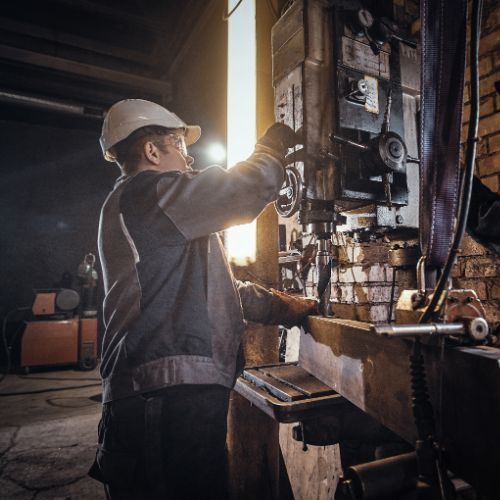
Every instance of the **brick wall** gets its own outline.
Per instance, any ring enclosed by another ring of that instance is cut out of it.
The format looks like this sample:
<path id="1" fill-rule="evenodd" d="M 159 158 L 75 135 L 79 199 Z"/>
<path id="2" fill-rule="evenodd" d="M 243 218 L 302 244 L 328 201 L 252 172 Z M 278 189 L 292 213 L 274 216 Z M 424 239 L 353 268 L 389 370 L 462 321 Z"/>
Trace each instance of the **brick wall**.
<path id="1" fill-rule="evenodd" d="M 495 192 L 500 192 L 500 93 L 496 90 L 495 83 L 500 86 L 500 2 L 492 0 L 485 0 L 484 5 L 480 46 L 479 72 L 480 78 L 480 113 L 479 132 L 480 140 L 478 144 L 476 167 L 476 174 L 481 177 L 482 182 Z M 467 128 L 470 112 L 470 94 L 469 71 L 467 69 L 464 93 L 464 117 L 462 135 L 463 144 L 467 135 Z"/>
<path id="2" fill-rule="evenodd" d="M 479 140 L 477 149 L 476 174 L 487 187 L 496 192 L 500 192 L 500 93 L 495 86 L 500 84 L 500 2 L 496 0 L 485 0 L 483 9 L 479 64 L 480 86 L 480 105 Z M 462 250 L 453 273 L 455 287 L 475 289 L 485 308 L 488 321 L 497 327 L 500 323 L 500 258 L 466 235 L 462 246 Z M 464 116 L 462 134 L 462 146 L 464 152 L 470 113 L 470 95 L 469 70 L 467 70 L 464 92 Z"/>
<path id="3" fill-rule="evenodd" d="M 384 323 L 388 321 L 393 268 L 388 264 L 390 245 L 382 240 L 363 243 L 356 242 L 351 238 L 338 234 L 333 237 L 333 243 L 338 260 L 338 266 L 334 267 L 332 274 L 332 288 L 331 299 L 334 313 L 336 317 L 378 323 Z"/>
<path id="4" fill-rule="evenodd" d="M 463 242 L 460 256 L 457 258 L 457 263 L 453 272 L 453 282 L 455 287 L 460 288 L 469 288 L 475 290 L 485 309 L 488 322 L 493 326 L 493 329 L 498 329 L 500 322 L 500 260 L 498 256 L 491 253 L 483 246 L 473 240 L 470 236 L 466 235 Z"/>

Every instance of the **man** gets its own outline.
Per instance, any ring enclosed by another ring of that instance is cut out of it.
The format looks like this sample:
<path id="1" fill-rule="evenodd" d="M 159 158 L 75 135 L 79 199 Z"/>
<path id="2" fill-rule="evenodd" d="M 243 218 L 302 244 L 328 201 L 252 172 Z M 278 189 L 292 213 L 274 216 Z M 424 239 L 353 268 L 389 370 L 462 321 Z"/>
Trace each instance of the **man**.
<path id="1" fill-rule="evenodd" d="M 133 99 L 118 102 L 110 108 L 103 125 L 101 144 L 106 159 L 117 162 L 123 173 L 102 207 L 99 231 L 99 248 L 106 294 L 103 311 L 106 330 L 103 342 L 101 373 L 103 381 L 103 415 L 99 430 L 99 447 L 91 475 L 105 483 L 107 495 L 111 499 L 225 498 L 225 452 L 226 418 L 230 391 L 243 367 L 241 338 L 246 320 L 272 324 L 296 325 L 316 309 L 316 301 L 296 298 L 252 284 L 237 281 L 233 278 L 217 233 L 233 225 L 250 222 L 271 202 L 276 199 L 284 178 L 283 158 L 289 148 L 296 144 L 295 132 L 281 124 L 274 124 L 258 142 L 252 155 L 229 171 L 215 166 L 195 173 L 190 167 L 193 161 L 185 148 L 200 137 L 200 127 L 187 125 L 174 114 L 155 103 Z"/>

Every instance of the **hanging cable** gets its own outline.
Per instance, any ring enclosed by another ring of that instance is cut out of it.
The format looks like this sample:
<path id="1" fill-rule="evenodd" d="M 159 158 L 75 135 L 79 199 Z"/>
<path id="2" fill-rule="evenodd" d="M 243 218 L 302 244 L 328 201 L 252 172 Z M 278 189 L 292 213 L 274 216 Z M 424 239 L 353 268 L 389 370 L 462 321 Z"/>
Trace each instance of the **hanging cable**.
<path id="1" fill-rule="evenodd" d="M 98 382 L 102 380 L 99 378 L 79 378 L 73 377 L 75 378 L 69 377 L 49 377 L 33 375 L 17 375 L 18 378 L 26 380 L 38 380 L 61 381 L 74 381 L 78 382 L 83 381 L 93 381 Z"/>
<path id="2" fill-rule="evenodd" d="M 50 388 L 35 390 L 28 391 L 10 392 L 1 392 L 0 397 L 6 397 L 24 395 L 42 394 L 44 393 L 55 392 L 80 389 L 92 387 L 101 387 L 101 384 L 84 384 L 86 385 L 71 386 L 54 388 Z"/>
<path id="3" fill-rule="evenodd" d="M 458 212 L 456 228 L 452 246 L 449 252 L 448 257 L 437 284 L 432 299 L 419 320 L 419 323 L 429 322 L 435 312 L 447 283 L 464 235 L 467 222 L 472 190 L 475 161 L 478 136 L 479 110 L 479 80 L 478 69 L 479 47 L 481 27 L 482 0 L 473 0 L 470 50 L 471 94 L 471 111 L 468 129 L 466 161 L 461 183 L 461 202 Z"/>
<path id="4" fill-rule="evenodd" d="M 21 328 L 18 329 L 13 336 L 10 343 L 8 342 L 6 329 L 10 316 L 18 312 L 30 310 L 30 307 L 19 307 L 21 308 L 16 308 L 10 311 L 4 316 L 2 324 L 2 343 L 5 351 L 6 359 L 6 367 L 4 371 L 0 376 L 0 383 L 10 373 L 12 361 L 11 356 L 11 349 L 15 339 L 21 330 Z"/>
<path id="5" fill-rule="evenodd" d="M 239 0 L 235 6 L 228 12 L 228 10 L 227 5 L 223 12 L 222 16 L 222 20 L 224 21 L 228 21 L 229 19 L 239 7 L 243 1 L 244 0 Z"/>

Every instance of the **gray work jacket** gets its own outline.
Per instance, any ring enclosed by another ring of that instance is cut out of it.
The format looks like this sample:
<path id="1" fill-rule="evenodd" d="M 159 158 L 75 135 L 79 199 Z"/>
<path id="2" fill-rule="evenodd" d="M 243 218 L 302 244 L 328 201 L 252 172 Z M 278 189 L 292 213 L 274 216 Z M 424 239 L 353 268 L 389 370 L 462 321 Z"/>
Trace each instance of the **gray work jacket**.
<path id="1" fill-rule="evenodd" d="M 249 222 L 259 215 L 266 205 L 276 199 L 283 180 L 282 163 L 269 153 L 256 151 L 245 161 L 228 170 L 215 166 L 199 171 L 171 172 L 143 171 L 134 176 L 124 176 L 118 179 L 102 208 L 99 227 L 99 250 L 106 294 L 103 307 L 105 330 L 102 353 L 101 374 L 103 381 L 103 403 L 177 384 L 216 384 L 232 387 L 242 368 L 241 339 L 246 319 L 265 323 L 273 300 L 272 294 L 256 284 L 238 282 L 233 278 L 217 233 L 231 226 Z"/>

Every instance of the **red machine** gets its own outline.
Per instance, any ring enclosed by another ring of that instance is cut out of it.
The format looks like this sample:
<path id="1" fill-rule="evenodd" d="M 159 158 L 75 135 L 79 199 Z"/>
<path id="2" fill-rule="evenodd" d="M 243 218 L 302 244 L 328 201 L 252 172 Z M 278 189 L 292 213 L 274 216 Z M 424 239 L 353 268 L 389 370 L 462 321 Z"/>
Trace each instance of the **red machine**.
<path id="1" fill-rule="evenodd" d="M 35 366 L 60 365 L 74 364 L 83 369 L 91 369 L 96 366 L 97 356 L 97 317 L 85 317 L 82 311 L 76 314 L 80 301 L 80 296 L 75 290 L 67 289 L 57 290 L 37 290 L 32 309 L 34 319 L 26 322 L 26 328 L 22 336 L 20 362 L 22 367 L 27 368 Z"/>
<path id="2" fill-rule="evenodd" d="M 35 290 L 35 297 L 32 307 L 33 319 L 26 321 L 26 327 L 22 337 L 20 357 L 20 365 L 26 369 L 35 366 L 68 365 L 73 364 L 84 370 L 93 369 L 97 364 L 97 308 L 95 304 L 95 292 L 98 276 L 94 268 L 95 260 L 95 255 L 88 253 L 78 268 L 78 274 L 80 289 L 80 294 L 75 290 L 67 288 L 40 290 Z"/>

